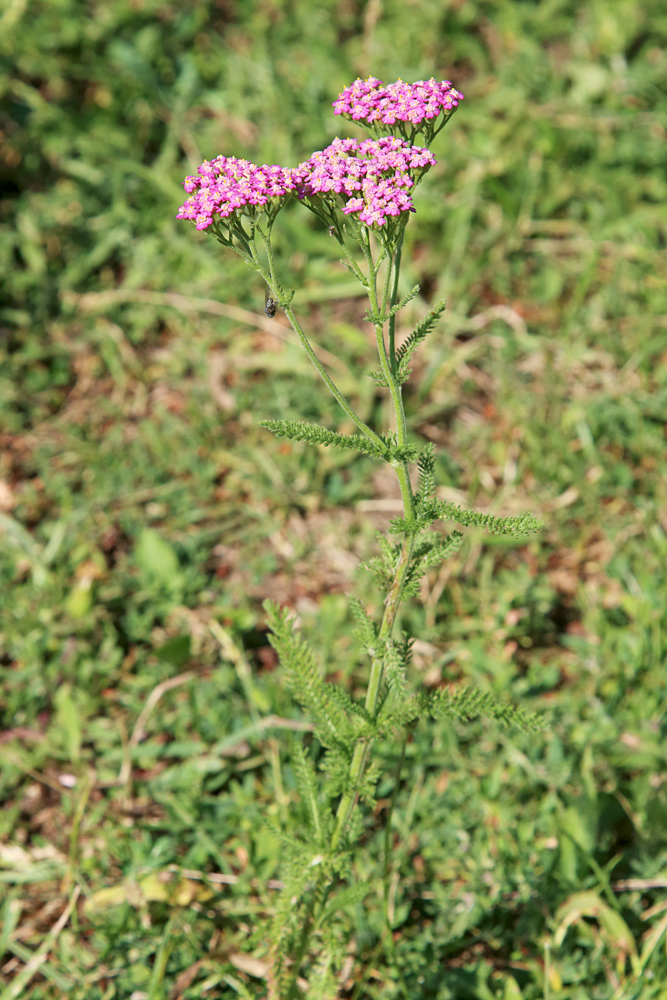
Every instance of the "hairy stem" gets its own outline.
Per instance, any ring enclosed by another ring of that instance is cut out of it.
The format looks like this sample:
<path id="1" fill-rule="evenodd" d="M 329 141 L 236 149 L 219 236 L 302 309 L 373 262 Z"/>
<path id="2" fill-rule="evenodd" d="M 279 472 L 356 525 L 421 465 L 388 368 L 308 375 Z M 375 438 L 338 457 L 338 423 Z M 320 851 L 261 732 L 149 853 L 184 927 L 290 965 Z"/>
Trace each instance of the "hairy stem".
<path id="1" fill-rule="evenodd" d="M 413 535 L 405 535 L 391 585 L 385 601 L 382 620 L 378 634 L 377 650 L 372 657 L 365 707 L 371 718 L 376 714 L 382 679 L 386 647 L 396 621 L 411 563 L 414 540 Z M 369 239 L 359 241 L 368 265 L 368 288 L 371 310 L 375 316 L 386 316 L 397 301 L 402 238 L 402 234 L 395 252 L 390 255 L 384 283 L 382 303 L 378 302 L 377 277 L 381 261 L 374 262 Z M 396 319 L 392 316 L 389 321 L 389 355 L 385 343 L 383 322 L 376 323 L 376 339 L 381 369 L 388 385 L 394 409 L 397 441 L 400 446 L 407 446 L 407 427 L 402 396 L 402 387 L 396 377 L 394 332 Z M 330 853 L 336 852 L 357 804 L 359 786 L 366 768 L 371 747 L 370 741 L 360 742 L 355 747 L 348 773 L 348 787 L 341 797 L 336 813 L 336 821 L 330 844 Z M 317 921 L 317 901 L 325 884 L 321 875 L 311 892 L 292 972 L 287 1000 L 297 996 L 297 981 L 301 965 L 307 953 L 310 938 Z M 366 436 L 386 447 L 378 437 L 351 409 L 317 359 L 290 307 L 285 305 L 285 312 L 305 351 L 339 404 Z M 415 520 L 416 510 L 407 462 L 392 461 L 399 483 L 406 520 Z M 275 274 L 271 265 L 272 275 L 264 275 L 270 287 L 274 288 Z"/>
<path id="2" fill-rule="evenodd" d="M 385 820 L 384 843 L 384 911 L 386 936 L 388 947 L 394 961 L 394 965 L 405 1000 L 410 1000 L 404 979 L 398 964 L 392 926 L 390 907 L 391 883 L 391 822 L 399 789 L 401 772 L 405 757 L 407 741 L 407 733 L 405 733 L 402 740 L 400 758 L 397 766 L 392 795 Z"/>
<path id="3" fill-rule="evenodd" d="M 405 535 L 391 587 L 386 599 L 383 617 L 378 636 L 378 649 L 371 662 L 371 669 L 365 703 L 365 708 L 371 717 L 375 714 L 382 678 L 385 646 L 391 635 L 400 606 L 404 587 L 410 567 L 414 540 L 412 535 Z M 349 771 L 349 789 L 342 796 L 337 810 L 336 823 L 331 843 L 332 851 L 336 848 L 348 824 L 357 801 L 357 789 L 365 770 L 370 750 L 370 743 L 360 743 L 355 748 Z M 388 383 L 394 407 L 398 443 L 402 446 L 407 445 L 407 428 L 402 397 L 402 388 L 395 376 L 385 348 L 384 331 L 381 324 L 376 324 L 376 338 L 382 371 Z M 377 270 L 368 247 L 365 251 L 369 265 L 369 294 L 372 311 L 377 315 L 382 315 L 395 304 L 398 286 L 399 254 L 391 258 L 385 286 L 385 295 L 381 311 L 377 293 Z M 415 518 L 415 503 L 407 463 L 392 463 L 396 472 L 403 502 L 405 518 L 410 520 Z M 387 300 L 392 268 L 394 269 L 394 280 L 389 303 Z"/>
<path id="4" fill-rule="evenodd" d="M 332 394 L 340 406 L 361 432 L 367 438 L 380 448 L 383 452 L 388 453 L 389 449 L 384 441 L 357 415 L 328 374 L 317 357 L 303 331 L 290 306 L 285 304 L 284 311 L 291 325 L 298 337 L 305 352 Z"/>
<path id="5" fill-rule="evenodd" d="M 386 454 L 389 450 L 387 445 L 355 412 L 331 378 L 314 351 L 289 304 L 281 302 L 282 307 L 306 354 L 331 393 L 345 413 L 353 422 L 365 437 L 371 441 Z M 269 263 L 269 272 L 264 266 L 257 252 L 256 244 L 252 243 L 252 255 L 253 265 L 262 276 L 273 293 L 279 301 L 281 297 L 279 285 L 276 274 L 270 238 L 270 234 L 262 233 L 266 246 Z"/>
<path id="6" fill-rule="evenodd" d="M 398 242 L 395 256 L 394 269 L 394 280 L 391 298 L 391 306 L 395 305 L 398 299 L 398 284 L 402 252 L 403 238 L 404 232 L 402 232 Z M 388 339 L 389 343 L 389 359 L 393 372 L 396 372 L 395 330 L 396 314 L 390 316 L 389 323 Z"/>
<path id="7" fill-rule="evenodd" d="M 298 949 L 294 959 L 294 964 L 286 998 L 286 1000 L 293 1000 L 297 995 L 297 982 L 300 969 L 303 960 L 308 946 L 313 923 L 313 918 L 316 901 L 319 895 L 320 882 L 318 882 L 318 888 L 311 893 L 308 903 L 305 917 L 300 937 Z"/>

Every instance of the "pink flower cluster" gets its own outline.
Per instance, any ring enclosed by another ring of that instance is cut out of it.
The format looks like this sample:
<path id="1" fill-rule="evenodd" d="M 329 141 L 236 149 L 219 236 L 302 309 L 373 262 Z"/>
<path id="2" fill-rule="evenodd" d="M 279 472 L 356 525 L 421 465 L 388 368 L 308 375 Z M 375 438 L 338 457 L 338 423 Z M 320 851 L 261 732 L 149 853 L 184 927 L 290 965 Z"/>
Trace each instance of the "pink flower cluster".
<path id="1" fill-rule="evenodd" d="M 198 230 L 204 230 L 211 226 L 215 217 L 227 218 L 239 212 L 257 207 L 261 208 L 276 199 L 282 199 L 294 190 L 293 172 L 276 165 L 266 165 L 258 166 L 246 160 L 221 155 L 210 161 L 205 161 L 198 169 L 198 176 L 187 176 L 184 182 L 185 191 L 190 195 L 178 211 L 176 218 L 194 221 Z"/>
<path id="2" fill-rule="evenodd" d="M 330 194 L 340 195 L 345 201 L 342 211 L 349 215 L 356 215 L 359 221 L 369 226 L 383 226 L 389 217 L 395 217 L 408 210 L 415 211 L 409 192 L 417 180 L 436 160 L 429 150 L 409 145 L 396 137 L 384 137 L 378 140 L 335 139 L 327 149 L 315 153 L 293 172 L 296 183 L 296 194 L 301 199 L 315 199 L 319 196 Z"/>
<path id="3" fill-rule="evenodd" d="M 437 118 L 442 112 L 446 115 L 452 112 L 464 96 L 452 86 L 451 81 L 437 81 L 433 78 L 411 84 L 399 80 L 386 86 L 378 78 L 370 77 L 366 80 L 358 79 L 343 91 L 333 103 L 334 112 L 363 123 L 392 126 L 398 123 L 408 123 L 413 126 Z"/>
<path id="4" fill-rule="evenodd" d="M 189 196 L 179 210 L 177 218 L 193 221 L 199 230 L 206 230 L 218 221 L 227 219 L 229 227 L 239 223 L 241 215 L 256 217 L 259 212 L 266 212 L 271 223 L 284 203 L 294 196 L 309 203 L 309 207 L 322 217 L 332 211 L 338 195 L 343 199 L 342 213 L 356 216 L 364 225 L 383 227 L 389 218 L 414 210 L 410 192 L 425 171 L 436 162 L 429 150 L 412 144 L 415 135 L 422 132 L 426 143 L 435 136 L 463 97 L 448 81 L 431 80 L 408 84 L 400 80 L 385 87 L 379 79 L 370 76 L 367 80 L 358 79 L 340 95 L 333 105 L 335 112 L 357 121 L 368 129 L 374 137 L 362 142 L 351 139 L 337 139 L 323 151 L 317 152 L 293 171 L 273 164 L 258 166 L 244 159 L 221 156 L 200 165 L 197 176 L 188 176 L 183 184 Z M 322 202 L 328 194 L 329 207 L 323 212 Z"/>

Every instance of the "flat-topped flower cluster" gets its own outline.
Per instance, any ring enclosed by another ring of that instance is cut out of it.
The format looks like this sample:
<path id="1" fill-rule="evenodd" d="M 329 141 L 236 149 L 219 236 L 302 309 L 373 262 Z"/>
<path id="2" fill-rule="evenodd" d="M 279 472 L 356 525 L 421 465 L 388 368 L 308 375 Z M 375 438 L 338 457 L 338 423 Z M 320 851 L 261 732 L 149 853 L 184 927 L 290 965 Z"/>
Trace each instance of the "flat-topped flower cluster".
<path id="1" fill-rule="evenodd" d="M 184 189 L 190 196 L 181 207 L 176 218 L 194 221 L 197 229 L 204 230 L 210 227 L 216 217 L 227 218 L 242 210 L 248 214 L 248 208 L 262 208 L 276 199 L 284 199 L 295 187 L 293 172 L 276 165 L 266 165 L 258 166 L 249 161 L 221 155 L 210 161 L 205 161 L 198 169 L 198 176 L 187 176 L 184 182 Z"/>
<path id="2" fill-rule="evenodd" d="M 395 137 L 385 137 L 378 140 L 335 139 L 325 150 L 317 152 L 295 169 L 296 193 L 301 200 L 313 200 L 319 196 L 338 195 L 343 199 L 343 214 L 357 216 L 358 220 L 368 226 L 383 226 L 389 217 L 395 217 L 406 211 L 414 211 L 412 200 L 408 193 L 425 171 L 437 161 L 429 150 L 408 145 Z"/>
<path id="3" fill-rule="evenodd" d="M 450 115 L 464 96 L 449 81 L 438 81 L 434 79 L 408 84 L 400 80 L 385 86 L 378 78 L 370 77 L 366 80 L 358 79 L 349 87 L 345 89 L 333 103 L 334 113 L 347 117 L 362 124 L 380 124 L 390 126 L 403 122 L 416 126 L 437 118 L 442 114 Z"/>
<path id="4" fill-rule="evenodd" d="M 433 136 L 438 116 L 444 115 L 440 128 L 463 97 L 448 81 L 423 81 L 410 85 L 400 81 L 385 87 L 380 80 L 371 77 L 367 80 L 358 80 L 345 90 L 334 103 L 334 111 L 370 127 L 379 135 L 364 141 L 337 138 L 326 149 L 317 152 L 293 170 L 275 165 L 256 165 L 247 160 L 221 156 L 203 163 L 198 169 L 199 174 L 185 178 L 184 189 L 189 196 L 179 210 L 177 218 L 192 221 L 198 230 L 207 230 L 220 220 L 232 229 L 244 216 L 255 220 L 264 211 L 272 222 L 279 209 L 291 198 L 298 198 L 319 215 L 323 200 L 367 227 L 380 228 L 414 208 L 410 192 L 436 160 L 430 151 L 392 133 L 395 123 L 409 123 L 412 136 L 421 131 Z"/>

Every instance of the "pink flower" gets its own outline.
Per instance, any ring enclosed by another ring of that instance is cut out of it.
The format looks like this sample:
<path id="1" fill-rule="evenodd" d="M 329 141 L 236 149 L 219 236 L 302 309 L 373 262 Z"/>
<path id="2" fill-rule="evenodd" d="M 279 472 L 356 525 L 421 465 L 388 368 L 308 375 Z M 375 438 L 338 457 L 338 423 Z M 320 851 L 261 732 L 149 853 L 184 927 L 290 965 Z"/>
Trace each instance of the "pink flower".
<path id="1" fill-rule="evenodd" d="M 384 131 L 396 131 L 407 139 L 412 139 L 417 132 L 425 132 L 428 142 L 454 111 L 463 95 L 453 87 L 450 81 L 438 81 L 434 79 L 408 84 L 400 80 L 385 86 L 377 78 L 371 77 L 366 80 L 358 79 L 341 93 L 333 105 L 335 113 L 342 115 L 367 127 L 376 135 Z M 436 121 L 442 113 L 444 121 L 436 129 Z"/>
<path id="2" fill-rule="evenodd" d="M 210 227 L 216 218 L 228 218 L 241 214 L 251 215 L 267 206 L 274 210 L 290 196 L 295 187 L 291 171 L 276 165 L 257 166 L 249 161 L 232 157 L 219 156 L 213 160 L 204 162 L 198 169 L 198 176 L 187 176 L 184 182 L 184 189 L 189 196 L 180 208 L 176 218 L 195 221 L 197 229 L 204 230 Z"/>
<path id="3" fill-rule="evenodd" d="M 414 209 L 409 192 L 426 170 L 437 161 L 429 150 L 411 146 L 394 136 L 371 139 L 359 142 L 353 139 L 335 139 L 329 147 L 315 153 L 293 171 L 297 197 L 318 206 L 318 199 L 340 196 L 344 202 L 342 210 L 345 215 L 355 215 L 359 221 L 369 226 L 383 227 L 388 219 Z"/>

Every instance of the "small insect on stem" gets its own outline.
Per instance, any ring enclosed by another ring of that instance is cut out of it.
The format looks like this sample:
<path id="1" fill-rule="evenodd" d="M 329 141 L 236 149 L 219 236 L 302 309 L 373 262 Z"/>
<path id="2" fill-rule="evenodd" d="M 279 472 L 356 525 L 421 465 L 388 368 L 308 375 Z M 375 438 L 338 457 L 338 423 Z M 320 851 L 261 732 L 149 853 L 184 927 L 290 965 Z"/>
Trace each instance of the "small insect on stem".
<path id="1" fill-rule="evenodd" d="M 265 301 L 265 312 L 268 317 L 272 318 L 275 316 L 279 303 L 273 298 L 269 296 Z"/>

